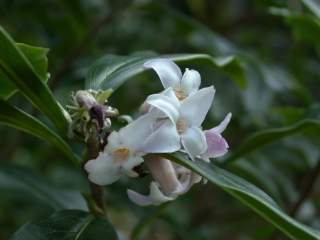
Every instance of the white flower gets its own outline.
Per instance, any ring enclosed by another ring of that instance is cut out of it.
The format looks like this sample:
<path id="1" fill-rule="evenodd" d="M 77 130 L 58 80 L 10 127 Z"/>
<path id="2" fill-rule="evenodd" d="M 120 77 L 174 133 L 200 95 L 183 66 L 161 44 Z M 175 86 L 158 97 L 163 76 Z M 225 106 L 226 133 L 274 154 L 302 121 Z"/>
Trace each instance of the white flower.
<path id="1" fill-rule="evenodd" d="M 128 197 L 132 201 L 138 205 L 142 206 L 155 205 L 159 205 L 165 202 L 174 200 L 175 199 L 189 190 L 193 184 L 199 182 L 201 179 L 201 177 L 190 170 L 185 168 L 170 161 L 164 158 L 160 157 L 150 157 L 145 161 L 154 179 L 150 184 L 150 191 L 149 195 L 143 195 L 132 190 L 127 190 Z"/>
<path id="2" fill-rule="evenodd" d="M 147 61 L 144 65 L 145 68 L 150 68 L 154 70 L 158 75 L 161 81 L 164 88 L 166 89 L 172 87 L 178 99 L 182 100 L 194 93 L 199 89 L 201 81 L 201 77 L 198 71 L 194 70 L 186 69 L 183 75 L 180 69 L 174 62 L 169 59 L 160 58 L 158 59 L 154 59 Z"/>
<path id="3" fill-rule="evenodd" d="M 151 112 L 140 117 L 123 128 L 118 132 L 112 132 L 108 138 L 108 143 L 105 148 L 96 159 L 89 160 L 85 165 L 85 169 L 88 173 L 88 176 L 91 181 L 99 185 L 105 185 L 110 184 L 118 180 L 121 176 L 126 175 L 130 177 L 136 177 L 137 173 L 133 171 L 133 167 L 140 165 L 143 161 L 142 155 L 143 156 L 148 153 L 155 153 L 174 152 L 180 149 L 179 136 L 175 132 L 175 127 L 170 120 L 159 123 L 156 122 L 156 116 Z"/>
<path id="4" fill-rule="evenodd" d="M 162 93 L 149 96 L 146 101 L 151 107 L 150 111 L 156 111 L 153 109 L 158 109 L 158 117 L 163 118 L 167 117 L 175 124 L 177 133 L 179 134 L 182 146 L 192 159 L 197 156 L 203 154 L 208 148 L 205 134 L 201 127 L 203 121 L 211 106 L 214 97 L 215 89 L 211 86 L 200 90 L 181 101 L 176 96 L 172 88 L 168 88 Z"/>

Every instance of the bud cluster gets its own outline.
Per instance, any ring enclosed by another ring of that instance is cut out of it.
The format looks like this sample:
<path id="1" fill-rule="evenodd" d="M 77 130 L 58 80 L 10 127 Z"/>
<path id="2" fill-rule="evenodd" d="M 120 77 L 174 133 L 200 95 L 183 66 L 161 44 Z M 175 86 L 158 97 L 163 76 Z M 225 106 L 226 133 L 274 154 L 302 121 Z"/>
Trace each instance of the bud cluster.
<path id="1" fill-rule="evenodd" d="M 110 89 L 103 91 L 102 90 L 98 91 L 89 89 L 91 90 L 80 90 L 72 94 L 72 105 L 67 106 L 70 112 L 71 112 L 72 124 L 70 125 L 69 134 L 70 137 L 76 137 L 82 139 L 86 142 L 93 132 L 97 132 L 100 134 L 105 134 L 105 130 L 109 129 L 111 126 L 111 120 L 110 118 L 118 116 L 118 110 L 108 105 L 108 99 L 112 93 L 112 90 Z"/>

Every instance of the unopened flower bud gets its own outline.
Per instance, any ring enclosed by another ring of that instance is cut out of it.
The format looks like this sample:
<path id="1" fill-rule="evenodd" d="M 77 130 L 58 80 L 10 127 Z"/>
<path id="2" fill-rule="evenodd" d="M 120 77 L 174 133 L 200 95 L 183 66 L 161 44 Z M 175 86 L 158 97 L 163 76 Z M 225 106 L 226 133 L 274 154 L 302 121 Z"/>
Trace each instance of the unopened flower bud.
<path id="1" fill-rule="evenodd" d="M 97 102 L 96 100 L 91 93 L 88 92 L 83 90 L 79 90 L 75 95 L 75 99 L 79 106 L 85 108 L 86 110 L 90 110 L 93 106 L 97 104 Z"/>

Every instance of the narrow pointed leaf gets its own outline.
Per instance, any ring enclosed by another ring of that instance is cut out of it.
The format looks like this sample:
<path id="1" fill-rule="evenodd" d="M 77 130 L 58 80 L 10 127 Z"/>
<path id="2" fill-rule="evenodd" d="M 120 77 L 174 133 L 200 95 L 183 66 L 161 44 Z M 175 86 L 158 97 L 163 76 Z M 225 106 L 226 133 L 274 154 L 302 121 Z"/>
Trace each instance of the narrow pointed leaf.
<path id="1" fill-rule="evenodd" d="M 308 7 L 311 12 L 319 18 L 320 18 L 320 2 L 317 0 L 302 0 L 302 1 L 306 6 L 307 7 Z"/>
<path id="2" fill-rule="evenodd" d="M 179 153 L 175 154 L 163 154 L 164 157 L 184 166 L 192 170 L 207 179 L 212 183 L 216 185 L 249 207 L 266 220 L 268 221 L 292 239 L 316 240 L 320 238 L 320 233 L 298 222 L 290 217 L 284 212 L 280 208 L 268 195 L 258 188 L 245 180 L 227 171 L 212 164 L 207 163 L 201 160 L 198 160 L 194 162 L 188 159 L 185 154 Z"/>
<path id="3" fill-rule="evenodd" d="M 0 70 L 2 73 L 0 76 L 4 74 L 14 85 L 30 102 L 47 116 L 56 126 L 60 131 L 66 132 L 68 125 L 68 115 L 64 109 L 58 104 L 48 86 L 44 82 L 44 64 L 35 59 L 30 55 L 34 54 L 35 49 L 27 53 L 27 56 L 23 53 L 28 51 L 26 45 L 19 45 L 23 50 L 20 49 L 6 31 L 0 26 Z M 36 51 L 43 53 L 43 50 L 38 50 Z M 34 59 L 30 62 L 30 58 Z"/>
<path id="4" fill-rule="evenodd" d="M 143 64 L 147 61 L 153 58 L 168 58 L 178 63 L 185 62 L 203 62 L 212 65 L 228 75 L 241 87 L 245 87 L 246 83 L 245 74 L 240 62 L 236 56 L 213 57 L 206 54 L 183 54 L 161 55 L 151 52 L 145 52 L 127 56 L 105 55 L 90 67 L 86 81 L 86 88 L 96 89 L 100 88 L 104 89 L 111 88 L 115 89 L 121 86 L 126 80 L 144 72 L 148 69 L 143 68 Z"/>
<path id="5" fill-rule="evenodd" d="M 30 115 L 15 107 L 11 105 L 5 101 L 0 99 L 0 123 L 20 130 L 40 138 L 50 143 L 58 148 L 61 152 L 65 154 L 65 156 L 75 164 L 78 165 L 80 160 L 78 158 L 73 152 L 69 145 L 58 135 L 41 122 Z"/>
<path id="6" fill-rule="evenodd" d="M 320 133 L 320 120 L 314 119 L 304 119 L 288 127 L 276 128 L 260 131 L 254 134 L 244 141 L 243 144 L 234 151 L 229 158 L 226 159 L 224 163 L 229 163 L 258 149 L 275 142 L 279 140 L 294 134 L 305 131 L 309 129 L 313 129 Z"/>
<path id="7" fill-rule="evenodd" d="M 48 60 L 47 55 L 50 49 L 46 48 L 33 46 L 23 43 L 16 43 L 16 45 L 22 52 L 27 58 L 31 64 L 33 68 L 39 76 L 43 82 L 47 81 L 49 76 L 48 71 Z"/>
<path id="8" fill-rule="evenodd" d="M 48 54 L 49 49 L 45 48 L 32 46 L 22 43 L 16 43 L 16 45 L 23 53 L 28 59 L 32 65 L 34 69 L 38 74 L 41 78 L 41 80 L 45 82 L 48 80 L 49 74 L 47 73 L 48 65 L 47 52 Z M 11 81 L 5 73 L 0 69 L 0 82 L 1 86 L 0 91 L 0 98 L 8 99 L 8 98 L 14 94 L 17 90 L 16 86 Z"/>
<path id="9" fill-rule="evenodd" d="M 76 210 L 66 210 L 64 211 L 56 212 L 49 217 L 49 218 L 31 222 L 26 224 L 19 229 L 9 240 L 33 240 L 37 239 L 42 240 L 51 240 L 56 239 L 71 240 L 102 240 L 100 239 L 116 240 L 118 239 L 117 234 L 112 225 L 105 219 L 99 218 L 94 216 L 87 212 Z"/>

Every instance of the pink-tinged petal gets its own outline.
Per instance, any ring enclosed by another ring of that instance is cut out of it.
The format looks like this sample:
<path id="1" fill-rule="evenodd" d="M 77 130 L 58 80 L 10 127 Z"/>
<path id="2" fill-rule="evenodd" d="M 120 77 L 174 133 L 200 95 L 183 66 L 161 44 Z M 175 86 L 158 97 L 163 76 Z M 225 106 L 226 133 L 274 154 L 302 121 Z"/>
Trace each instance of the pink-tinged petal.
<path id="1" fill-rule="evenodd" d="M 93 95 L 88 92 L 83 90 L 76 91 L 75 98 L 80 107 L 82 107 L 86 109 L 86 110 L 90 110 L 93 106 L 97 105 L 97 101 L 96 100 L 93 96 Z"/>
<path id="2" fill-rule="evenodd" d="M 186 132 L 184 132 L 181 136 L 181 141 L 184 148 L 191 158 L 192 159 L 201 154 L 207 149 L 207 144 L 205 136 L 203 132 L 200 128 L 196 127 L 190 127 L 192 128 L 188 128 Z"/>
<path id="3" fill-rule="evenodd" d="M 201 77 L 198 71 L 190 69 L 186 69 L 182 77 L 181 83 L 180 85 L 181 89 L 186 95 L 187 96 L 192 93 L 193 93 L 199 89 L 201 82 Z"/>
<path id="4" fill-rule="evenodd" d="M 174 198 L 165 196 L 161 191 L 159 188 L 158 184 L 155 182 L 151 182 L 150 187 L 150 193 L 148 196 L 144 195 L 141 194 L 129 189 L 127 192 L 129 199 L 136 204 L 140 206 L 145 206 L 154 205 L 156 206 L 166 202 L 174 200 Z"/>
<path id="5" fill-rule="evenodd" d="M 162 59 L 158 58 L 160 59 L 154 59 L 147 61 L 144 65 L 145 68 L 153 69 L 156 72 L 160 79 L 164 88 L 173 87 L 177 86 L 179 84 L 182 77 L 182 74 L 180 69 L 172 60 L 168 59 Z"/>
<path id="6" fill-rule="evenodd" d="M 161 157 L 149 157 L 145 159 L 145 162 L 153 178 L 160 186 L 165 195 L 170 196 L 172 192 L 177 191 L 180 187 L 180 183 L 178 180 L 175 170 L 171 161 Z"/>
<path id="7" fill-rule="evenodd" d="M 206 152 L 203 155 L 203 157 L 210 158 L 220 157 L 227 153 L 229 147 L 227 141 L 221 136 L 222 135 L 213 129 L 210 130 L 204 131 L 205 133 L 207 143 L 208 147 Z"/>
<path id="8" fill-rule="evenodd" d="M 201 181 L 202 177 L 199 175 L 189 170 L 189 172 L 188 173 L 184 173 L 182 176 L 180 176 L 179 180 L 181 184 L 181 187 L 176 191 L 172 193 L 172 196 L 179 196 L 185 193 L 190 190 L 193 185 Z"/>
<path id="9" fill-rule="evenodd" d="M 154 115 L 158 118 L 168 118 L 173 122 L 174 122 L 178 119 L 179 115 L 179 108 L 180 104 L 176 97 L 171 95 L 172 92 L 174 94 L 172 89 L 170 88 L 163 93 L 150 95 L 145 102 L 152 106 L 151 111 L 150 109 L 150 114 Z"/>
<path id="10" fill-rule="evenodd" d="M 149 196 L 143 195 L 139 193 L 129 189 L 127 190 L 127 194 L 130 200 L 137 205 L 142 206 L 147 206 L 152 205 L 152 200 Z"/>
<path id="11" fill-rule="evenodd" d="M 181 118 L 185 119 L 189 125 L 190 126 L 197 126 L 197 127 L 201 126 L 201 125 L 205 118 L 212 104 L 215 92 L 215 91 L 212 85 L 211 87 L 203 88 L 196 92 L 195 94 L 191 95 L 181 102 L 180 114 Z"/>
<path id="12" fill-rule="evenodd" d="M 180 141 L 180 137 L 177 131 L 174 123 L 173 123 L 168 119 L 166 120 L 162 120 L 157 128 L 143 141 L 145 139 L 141 139 L 140 142 L 143 142 L 141 146 L 137 151 L 145 153 L 169 153 L 177 151 L 181 148 Z"/>
<path id="13" fill-rule="evenodd" d="M 222 133 L 225 130 L 231 119 L 232 115 L 231 113 L 228 113 L 222 122 L 217 126 L 211 129 L 212 130 L 218 133 Z"/>

